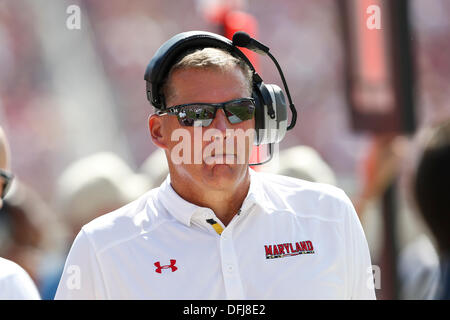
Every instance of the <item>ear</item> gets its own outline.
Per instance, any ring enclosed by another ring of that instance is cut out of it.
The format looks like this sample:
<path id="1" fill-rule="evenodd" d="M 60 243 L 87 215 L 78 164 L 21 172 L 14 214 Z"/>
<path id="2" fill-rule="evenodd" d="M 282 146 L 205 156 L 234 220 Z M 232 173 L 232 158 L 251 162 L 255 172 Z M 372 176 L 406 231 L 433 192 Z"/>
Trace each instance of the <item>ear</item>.
<path id="1" fill-rule="evenodd" d="M 152 140 L 155 145 L 163 149 L 167 149 L 168 148 L 164 134 L 162 126 L 164 121 L 161 117 L 155 114 L 154 114 L 149 117 L 149 129 Z"/>

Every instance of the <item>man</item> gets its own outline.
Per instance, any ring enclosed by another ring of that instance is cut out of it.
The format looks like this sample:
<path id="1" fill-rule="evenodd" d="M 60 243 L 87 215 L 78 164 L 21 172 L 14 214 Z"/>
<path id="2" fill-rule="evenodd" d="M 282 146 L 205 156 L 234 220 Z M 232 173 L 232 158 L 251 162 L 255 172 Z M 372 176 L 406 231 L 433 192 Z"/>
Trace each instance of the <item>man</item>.
<path id="1" fill-rule="evenodd" d="M 96 219 L 82 228 L 71 248 L 55 299 L 375 299 L 370 258 L 362 227 L 350 201 L 343 191 L 334 187 L 275 175 L 257 173 L 248 168 L 250 150 L 255 124 L 252 96 L 252 73 L 246 64 L 226 51 L 214 48 L 203 48 L 185 52 L 169 70 L 162 91 L 169 111 L 152 115 L 149 120 L 149 128 L 153 142 L 165 151 L 170 173 L 164 183 L 123 208 Z"/>
<path id="2" fill-rule="evenodd" d="M 39 294 L 35 285 L 30 277 L 22 267 L 11 261 L 0 257 L 0 300 L 39 300 L 40 298 Z M 6 137 L 2 128 L 0 126 L 0 195 L 0 209 L 3 205 L 3 200 L 7 192 L 13 177 L 9 171 L 9 146 Z"/>
<path id="3" fill-rule="evenodd" d="M 450 201 L 448 184 L 450 180 L 450 119 L 447 119 L 439 125 L 425 131 L 426 141 L 423 146 L 423 151 L 418 164 L 413 186 L 415 199 L 420 212 L 424 218 L 435 238 L 438 246 L 439 261 L 441 272 L 439 283 L 439 287 L 435 296 L 436 299 L 450 299 L 450 239 L 449 235 L 450 227 Z"/>

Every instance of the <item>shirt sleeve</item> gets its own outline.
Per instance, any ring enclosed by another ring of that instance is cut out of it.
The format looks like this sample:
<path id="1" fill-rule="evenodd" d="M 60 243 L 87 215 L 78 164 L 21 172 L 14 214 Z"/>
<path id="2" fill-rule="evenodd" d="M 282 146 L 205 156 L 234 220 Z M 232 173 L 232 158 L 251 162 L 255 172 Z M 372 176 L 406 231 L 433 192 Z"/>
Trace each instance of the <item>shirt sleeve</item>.
<path id="1" fill-rule="evenodd" d="M 82 229 L 75 239 L 68 255 L 55 297 L 55 300 L 73 300 L 84 299 L 88 300 L 99 299 L 106 299 L 106 292 L 99 262 L 95 251 L 85 231 Z"/>
<path id="2" fill-rule="evenodd" d="M 349 283 L 349 291 L 350 299 L 357 300 L 376 300 L 374 281 L 370 253 L 367 241 L 361 224 L 358 216 L 350 199 L 345 195 L 344 204 L 347 215 L 347 228 L 348 232 L 347 237 L 348 259 Z"/>
<path id="3" fill-rule="evenodd" d="M 17 264 L 10 262 L 14 270 L 7 277 L 0 279 L 0 300 L 40 300 L 40 296 L 35 284 L 31 278 L 25 270 Z"/>

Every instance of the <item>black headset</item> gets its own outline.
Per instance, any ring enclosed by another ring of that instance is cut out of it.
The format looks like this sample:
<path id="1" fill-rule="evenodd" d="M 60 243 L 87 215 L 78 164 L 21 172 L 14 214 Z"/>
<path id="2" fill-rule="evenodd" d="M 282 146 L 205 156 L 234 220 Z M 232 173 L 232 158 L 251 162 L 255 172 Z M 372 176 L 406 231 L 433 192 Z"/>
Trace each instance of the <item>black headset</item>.
<path id="1" fill-rule="evenodd" d="M 162 93 L 161 87 L 172 66 L 178 61 L 180 57 L 193 50 L 211 47 L 225 50 L 234 56 L 244 61 L 250 68 L 253 74 L 253 83 L 252 96 L 256 102 L 255 121 L 255 128 L 256 132 L 254 145 L 279 143 L 284 137 L 286 132 L 295 126 L 297 115 L 296 109 L 292 102 L 287 85 L 280 67 L 275 59 L 269 52 L 269 48 L 260 43 L 243 32 L 235 33 L 232 41 L 220 35 L 203 31 L 190 31 L 177 34 L 163 44 L 157 51 L 147 66 L 145 74 L 147 98 L 155 108 L 162 110 L 166 109 L 165 99 Z M 290 105 L 292 116 L 291 123 L 287 127 L 287 108 L 284 95 L 281 89 L 276 84 L 265 84 L 243 52 L 237 48 L 238 46 L 247 48 L 261 54 L 267 54 L 276 65 L 282 79 Z"/>

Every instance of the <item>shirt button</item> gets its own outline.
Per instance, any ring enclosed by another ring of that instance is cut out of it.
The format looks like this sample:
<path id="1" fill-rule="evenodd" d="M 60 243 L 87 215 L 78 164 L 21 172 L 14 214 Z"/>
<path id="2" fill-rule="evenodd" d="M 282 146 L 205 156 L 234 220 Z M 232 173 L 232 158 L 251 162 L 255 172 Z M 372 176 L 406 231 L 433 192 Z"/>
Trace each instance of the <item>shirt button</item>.
<path id="1" fill-rule="evenodd" d="M 221 234 L 223 235 L 221 235 L 223 240 L 227 240 L 228 239 L 227 235 Z"/>
<path id="2" fill-rule="evenodd" d="M 233 273 L 234 269 L 233 265 L 228 265 L 227 268 L 228 273 Z"/>

